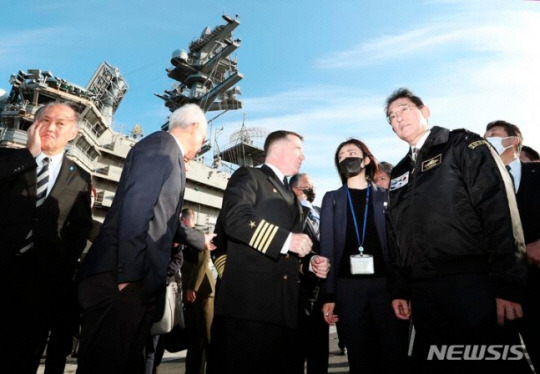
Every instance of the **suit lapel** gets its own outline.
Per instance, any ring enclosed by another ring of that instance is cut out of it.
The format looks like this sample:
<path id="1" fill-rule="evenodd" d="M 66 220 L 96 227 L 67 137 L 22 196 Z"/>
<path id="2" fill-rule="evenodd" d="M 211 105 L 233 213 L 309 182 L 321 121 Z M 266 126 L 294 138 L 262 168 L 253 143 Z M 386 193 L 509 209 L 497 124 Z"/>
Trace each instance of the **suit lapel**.
<path id="1" fill-rule="evenodd" d="M 347 204 L 348 204 L 346 191 L 346 187 L 342 187 L 336 191 L 335 196 L 335 225 L 337 225 L 337 231 L 338 229 L 337 237 L 340 242 L 337 247 L 342 253 L 344 246 L 344 242 L 346 237 L 347 219 Z M 341 256 L 341 252 L 339 255 Z"/>
<path id="2" fill-rule="evenodd" d="M 293 214 L 297 217 L 302 217 L 302 208 L 295 195 L 291 191 L 287 190 L 282 181 L 279 180 L 274 172 L 271 168 L 264 164 L 259 168 L 267 175 L 267 179 L 272 186 L 279 192 L 282 198 L 286 201 L 289 208 Z"/>
<path id="3" fill-rule="evenodd" d="M 294 202 L 294 197 L 291 191 L 287 190 L 282 181 L 278 180 L 277 176 L 271 168 L 266 165 L 262 165 L 261 169 L 267 176 L 267 180 L 275 187 L 285 201 L 291 206 Z"/>
<path id="4" fill-rule="evenodd" d="M 171 138 L 172 142 L 171 146 L 173 146 L 177 151 L 179 166 L 180 170 L 181 188 L 181 192 L 179 198 L 178 205 L 176 211 L 176 217 L 178 217 L 178 225 L 180 224 L 179 217 L 183 206 L 186 182 L 186 169 L 183 155 L 181 150 L 178 146 L 175 140 Z"/>
<path id="5" fill-rule="evenodd" d="M 77 173 L 75 172 L 76 168 L 72 161 L 70 160 L 64 155 L 62 159 L 62 163 L 59 174 L 51 191 L 47 198 L 51 197 L 55 197 L 59 201 L 58 197 L 62 196 L 63 192 L 65 188 L 73 179 Z"/>
<path id="6" fill-rule="evenodd" d="M 36 198 L 37 186 L 37 174 L 36 169 L 32 169 L 27 171 L 23 173 L 23 178 L 26 188 L 26 192 L 28 197 Z"/>

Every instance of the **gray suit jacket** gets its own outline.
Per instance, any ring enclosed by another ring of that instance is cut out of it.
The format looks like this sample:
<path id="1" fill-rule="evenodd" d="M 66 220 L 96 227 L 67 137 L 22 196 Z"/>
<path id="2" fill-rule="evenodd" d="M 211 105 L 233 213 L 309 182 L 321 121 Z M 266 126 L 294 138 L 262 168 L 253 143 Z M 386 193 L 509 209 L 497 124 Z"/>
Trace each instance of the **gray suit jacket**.
<path id="1" fill-rule="evenodd" d="M 159 131 L 145 138 L 135 145 L 128 155 L 111 209 L 108 213 L 98 236 L 86 256 L 79 273 L 80 279 L 103 272 L 113 272 L 118 283 L 142 281 L 145 293 L 148 297 L 154 295 L 166 281 L 167 267 L 171 258 L 172 241 L 179 225 L 179 217 L 182 206 L 185 186 L 185 170 L 183 156 L 173 136 L 167 132 Z"/>

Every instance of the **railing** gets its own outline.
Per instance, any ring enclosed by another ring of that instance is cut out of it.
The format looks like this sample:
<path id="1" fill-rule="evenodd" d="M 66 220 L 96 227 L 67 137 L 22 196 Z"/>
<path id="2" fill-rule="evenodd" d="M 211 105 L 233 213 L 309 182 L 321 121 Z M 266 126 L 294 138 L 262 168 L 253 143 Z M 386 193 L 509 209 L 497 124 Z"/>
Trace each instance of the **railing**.
<path id="1" fill-rule="evenodd" d="M 0 145 L 10 145 L 13 143 L 23 146 L 26 145 L 27 135 L 26 131 L 17 129 L 1 127 L 0 130 Z"/>
<path id="2" fill-rule="evenodd" d="M 86 120 L 85 119 L 81 125 L 81 132 L 83 132 L 94 143 L 91 144 L 95 146 L 99 145 L 99 141 L 97 136 L 90 123 Z"/>

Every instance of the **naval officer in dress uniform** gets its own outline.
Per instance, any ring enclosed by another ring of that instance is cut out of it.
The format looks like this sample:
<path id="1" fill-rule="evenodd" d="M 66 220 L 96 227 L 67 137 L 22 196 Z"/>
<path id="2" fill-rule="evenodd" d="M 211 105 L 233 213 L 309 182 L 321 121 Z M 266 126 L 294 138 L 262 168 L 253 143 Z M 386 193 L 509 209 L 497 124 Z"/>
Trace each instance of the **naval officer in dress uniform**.
<path id="1" fill-rule="evenodd" d="M 276 131 L 268 135 L 265 144 L 265 164 L 260 168 L 241 167 L 232 175 L 225 192 L 222 208 L 216 229 L 221 247 L 216 250 L 226 253 L 215 262 L 222 275 L 216 293 L 215 315 L 212 330 L 209 364 L 209 372 L 232 373 L 288 373 L 293 369 L 291 364 L 299 353 L 296 345 L 298 317 L 299 259 L 309 254 L 313 244 L 307 235 L 303 234 L 302 209 L 298 200 L 289 188 L 286 177 L 297 173 L 304 159 L 301 135 L 288 131 Z M 325 277 L 328 270 L 328 260 L 314 255 L 310 263 L 313 270 L 319 277 Z"/>

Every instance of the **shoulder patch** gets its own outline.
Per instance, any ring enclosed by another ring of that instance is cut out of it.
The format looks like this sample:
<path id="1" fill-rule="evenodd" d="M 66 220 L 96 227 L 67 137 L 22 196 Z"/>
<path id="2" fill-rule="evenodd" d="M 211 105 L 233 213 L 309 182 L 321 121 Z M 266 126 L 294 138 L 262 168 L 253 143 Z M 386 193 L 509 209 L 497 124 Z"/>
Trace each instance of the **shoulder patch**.
<path id="1" fill-rule="evenodd" d="M 474 150 L 477 147 L 481 145 L 488 145 L 488 142 L 485 140 L 478 140 L 473 142 L 468 145 L 469 148 Z"/>

